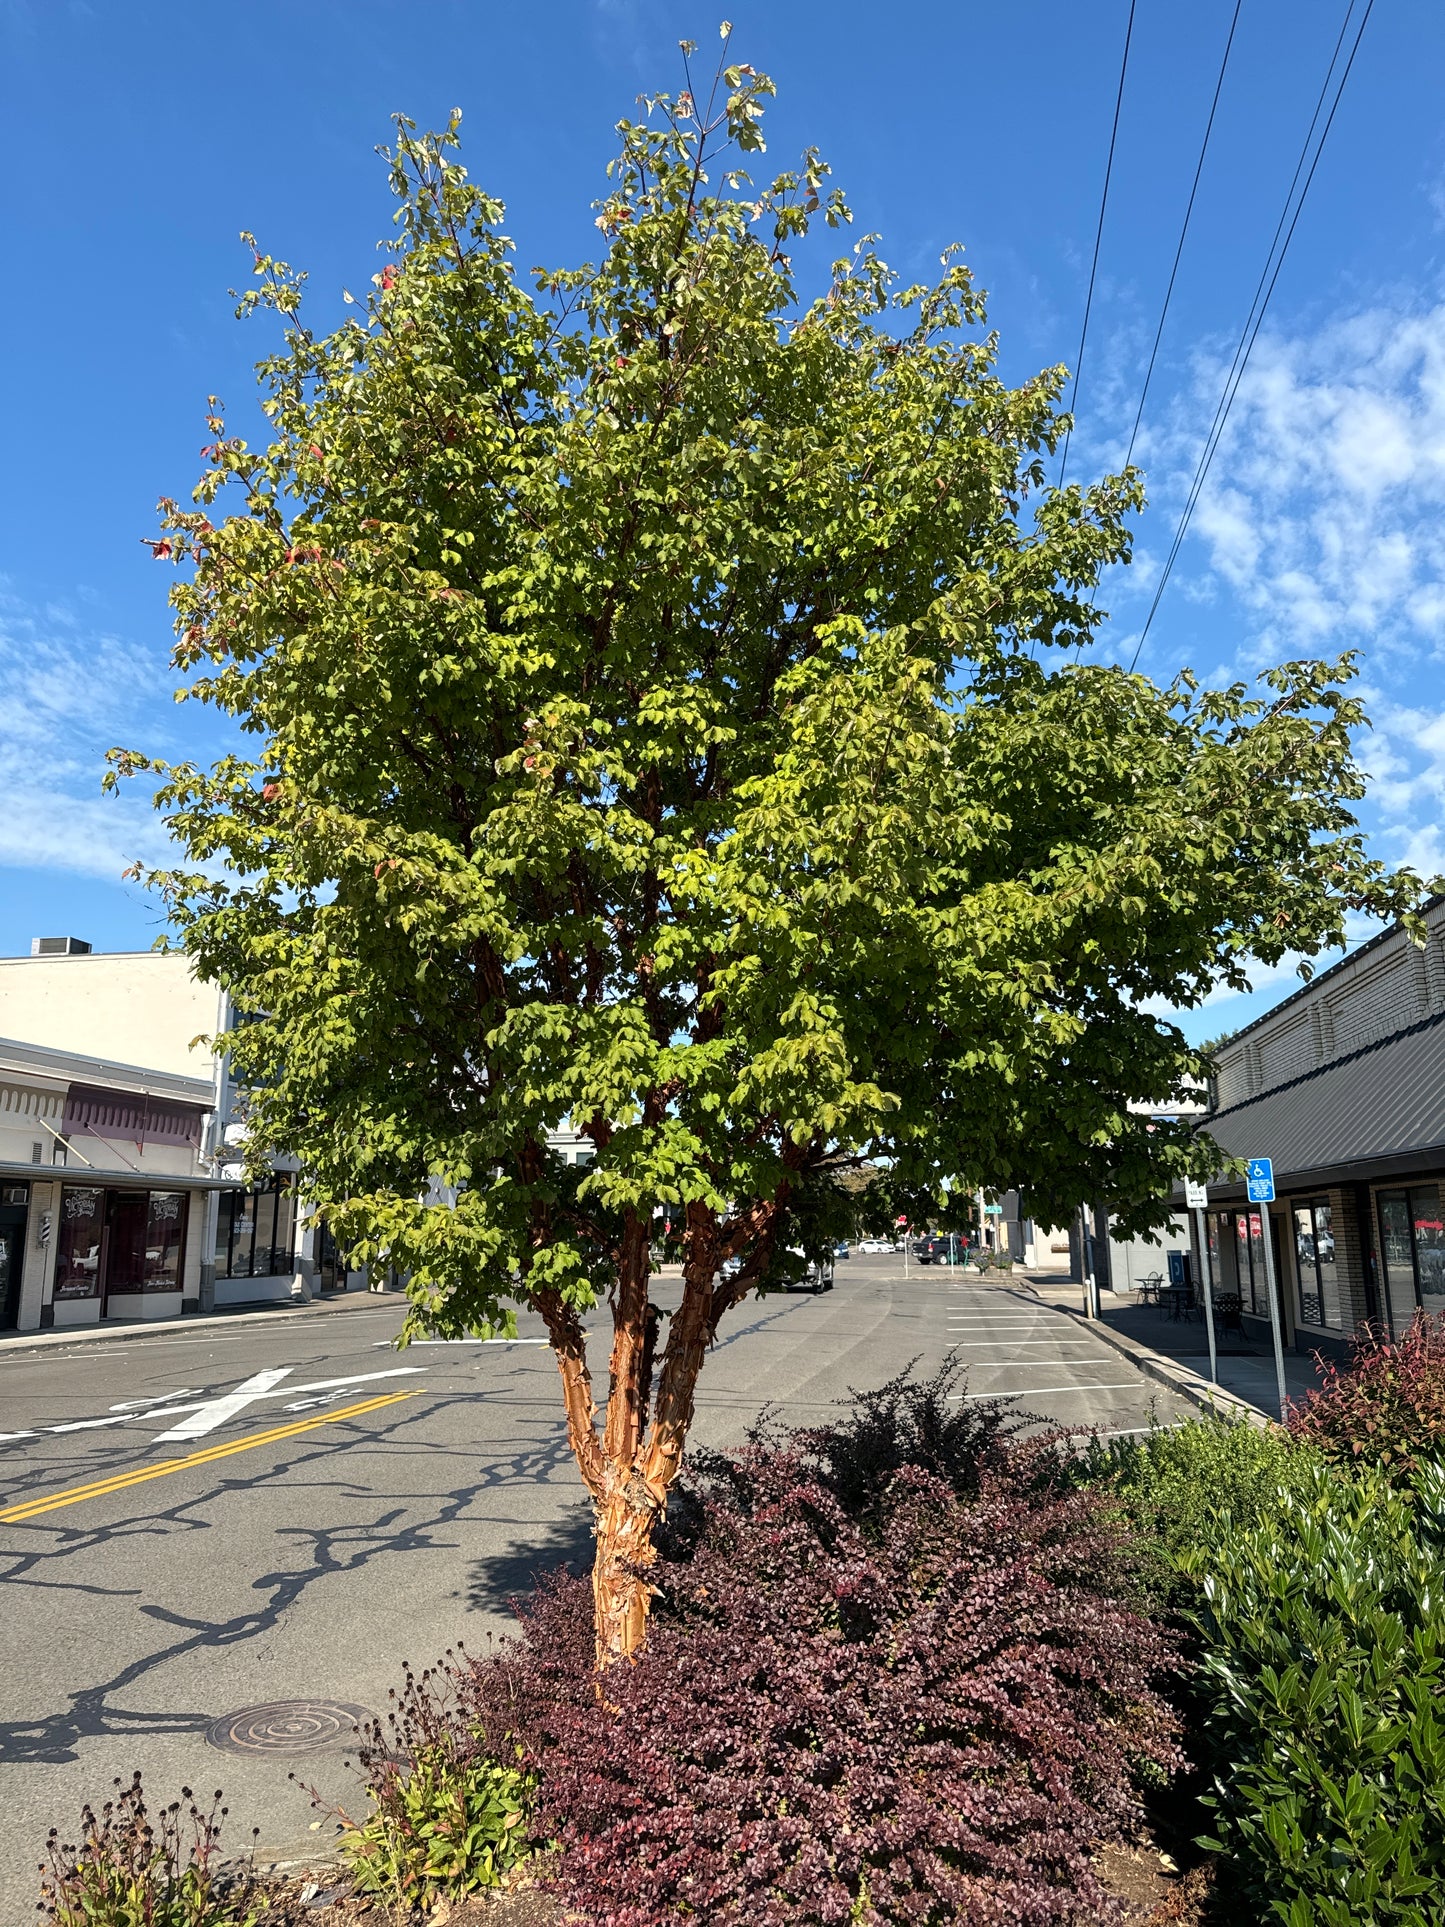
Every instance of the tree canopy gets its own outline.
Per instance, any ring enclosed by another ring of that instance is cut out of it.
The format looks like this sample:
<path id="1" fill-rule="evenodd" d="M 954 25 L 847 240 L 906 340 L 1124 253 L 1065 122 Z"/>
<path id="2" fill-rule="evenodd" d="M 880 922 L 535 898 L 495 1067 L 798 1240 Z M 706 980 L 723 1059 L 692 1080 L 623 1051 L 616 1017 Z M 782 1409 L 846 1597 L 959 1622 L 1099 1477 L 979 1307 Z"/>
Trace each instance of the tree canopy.
<path id="1" fill-rule="evenodd" d="M 649 1532 L 680 1458 L 701 1358 L 728 1306 L 820 1244 L 839 1220 L 838 1170 L 871 1163 L 899 1209 L 923 1220 L 945 1189 L 1019 1186 L 1034 1217 L 1060 1224 L 1083 1199 L 1105 1200 L 1133 1227 L 1160 1221 L 1176 1177 L 1209 1161 L 1182 1125 L 1154 1124 L 1138 1110 L 1182 1094 L 1206 1065 L 1159 1012 L 1283 956 L 1339 942 L 1345 911 L 1401 912 L 1416 886 L 1369 859 L 1354 819 L 1352 663 L 1289 662 L 1250 689 L 1201 690 L 1187 671 L 1163 688 L 1104 659 L 1095 589 L 1106 566 L 1128 559 L 1138 474 L 1051 489 L 1063 369 L 1008 387 L 971 272 L 951 249 L 932 285 L 902 286 L 866 236 L 807 294 L 795 259 L 811 230 L 850 219 L 819 155 L 755 186 L 767 78 L 727 65 L 711 105 L 660 95 L 621 128 L 592 263 L 519 275 L 500 206 L 459 165 L 459 117 L 431 136 L 402 119 L 390 158 L 398 231 L 354 316 L 318 335 L 301 318 L 301 277 L 261 251 L 242 308 L 280 314 L 285 339 L 258 368 L 271 438 L 253 448 L 212 408 L 209 459 L 191 507 L 167 501 L 157 552 L 183 566 L 171 593 L 188 693 L 237 720 L 249 749 L 201 769 L 117 751 L 116 774 L 150 770 L 185 862 L 157 876 L 180 942 L 247 1015 L 230 1046 L 253 1095 L 255 1144 L 288 1148 L 345 1240 L 407 1273 L 417 1330 L 506 1330 L 518 1303 L 540 1310 L 560 1359 L 573 1450 L 599 1509 L 599 1630 L 605 1654 L 641 1638 Z M 684 1227 L 682 1302 L 665 1318 L 649 1296 L 648 1244 L 659 1205 Z M 582 1317 L 608 1298 L 614 1335 L 605 1422 L 596 1419 Z M 563 1164 L 547 1140 L 565 1119 L 594 1147 L 587 1167 Z"/>

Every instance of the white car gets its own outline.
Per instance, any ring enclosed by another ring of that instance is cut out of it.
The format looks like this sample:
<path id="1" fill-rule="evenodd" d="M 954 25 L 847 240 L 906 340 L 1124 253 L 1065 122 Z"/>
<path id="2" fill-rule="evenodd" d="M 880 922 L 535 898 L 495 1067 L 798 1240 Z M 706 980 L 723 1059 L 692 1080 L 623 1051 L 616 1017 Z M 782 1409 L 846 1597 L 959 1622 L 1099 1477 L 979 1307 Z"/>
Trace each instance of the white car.
<path id="1" fill-rule="evenodd" d="M 894 1252 L 895 1248 L 891 1242 L 874 1239 L 865 1239 L 858 1244 L 857 1249 L 860 1253 L 874 1255 Z"/>

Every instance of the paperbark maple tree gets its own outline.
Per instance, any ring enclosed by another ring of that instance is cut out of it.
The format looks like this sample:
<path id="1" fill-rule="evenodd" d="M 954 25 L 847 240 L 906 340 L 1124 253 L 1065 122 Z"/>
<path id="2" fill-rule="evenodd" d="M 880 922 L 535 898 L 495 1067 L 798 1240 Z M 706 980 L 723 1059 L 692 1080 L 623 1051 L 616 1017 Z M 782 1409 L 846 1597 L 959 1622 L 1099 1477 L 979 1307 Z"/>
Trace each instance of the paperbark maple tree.
<path id="1" fill-rule="evenodd" d="M 711 109 L 682 93 L 621 124 L 595 264 L 518 279 L 500 208 L 458 165 L 458 119 L 432 137 L 401 120 L 390 162 L 400 234 L 355 317 L 319 336 L 300 321 L 300 277 L 260 252 L 243 306 L 279 312 L 285 344 L 259 367 L 270 443 L 251 448 L 212 405 L 209 462 L 190 508 L 166 501 L 158 551 L 176 561 L 177 664 L 255 743 L 205 769 L 116 751 L 114 776 L 149 769 L 188 866 L 155 874 L 182 944 L 248 1015 L 230 1045 L 254 1102 L 254 1142 L 297 1152 L 312 1194 L 359 1256 L 408 1275 L 412 1332 L 508 1331 L 519 1303 L 540 1312 L 560 1367 L 570 1444 L 596 1509 L 595 1591 L 600 1658 L 629 1653 L 644 1639 L 652 1532 L 682 1458 L 703 1359 L 727 1310 L 825 1244 L 844 1202 L 830 1174 L 865 1161 L 916 1223 L 949 1184 L 1023 1187 L 1035 1216 L 1060 1224 L 1084 1197 L 1157 1222 L 1173 1180 L 1203 1157 L 1185 1132 L 1129 1109 L 1183 1091 L 1202 1061 L 1152 1008 L 1195 1001 L 1223 975 L 1337 941 L 1348 906 L 1395 914 L 1416 887 L 1368 859 L 1348 807 L 1360 792 L 1344 663 L 1291 662 L 1259 694 L 1157 685 L 1095 658 L 1100 570 L 1127 557 L 1137 475 L 1051 490 L 1044 468 L 1062 430 L 1060 368 L 1012 389 L 998 377 L 981 294 L 952 251 L 935 285 L 901 288 L 866 238 L 803 300 L 793 258 L 814 226 L 849 218 L 816 153 L 760 188 L 734 165 L 760 153 L 764 76 L 724 66 Z M 654 1298 L 649 1250 L 658 1205 L 682 1224 L 683 1280 L 670 1310 Z M 611 1305 L 611 1370 L 599 1424 L 583 1319 L 600 1300 Z M 567 1118 L 595 1147 L 588 1167 L 564 1165 L 547 1138 Z"/>

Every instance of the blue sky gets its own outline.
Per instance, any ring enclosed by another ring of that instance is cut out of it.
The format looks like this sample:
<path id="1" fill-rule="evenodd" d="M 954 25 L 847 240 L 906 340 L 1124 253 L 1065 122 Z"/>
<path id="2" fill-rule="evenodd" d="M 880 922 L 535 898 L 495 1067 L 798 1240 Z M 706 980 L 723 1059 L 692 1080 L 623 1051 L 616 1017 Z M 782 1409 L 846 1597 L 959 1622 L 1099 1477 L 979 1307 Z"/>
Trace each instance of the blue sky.
<path id="1" fill-rule="evenodd" d="M 207 752 L 206 718 L 171 701 L 166 573 L 143 546 L 161 493 L 185 494 L 198 469 L 205 395 L 219 393 L 239 427 L 265 336 L 234 321 L 228 291 L 247 274 L 239 229 L 310 272 L 317 325 L 339 317 L 341 288 L 370 276 L 390 212 L 377 145 L 396 109 L 435 125 L 460 104 L 470 171 L 505 200 L 521 263 L 561 264 L 596 250 L 591 211 L 618 119 L 641 88 L 677 85 L 677 38 L 716 45 L 716 11 L 666 0 L 554 0 L 527 8 L 481 0 L 250 0 L 243 6 L 0 0 L 0 59 L 12 153 L 0 367 L 8 445 L 0 520 L 0 955 L 25 951 L 33 934 L 75 933 L 105 948 L 146 947 L 160 928 L 157 908 L 119 872 L 163 847 L 143 796 L 100 797 L 104 749 L 118 740 L 174 756 Z M 1445 121 L 1439 113 L 1445 10 L 1427 0 L 1379 0 L 1223 445 L 1140 664 L 1162 680 L 1186 663 L 1208 680 L 1247 675 L 1285 655 L 1361 646 L 1374 729 L 1361 746 L 1374 781 L 1365 815 L 1379 855 L 1445 870 L 1439 803 L 1445 791 Z M 815 142 L 888 259 L 910 279 L 929 273 L 946 243 L 960 239 L 990 298 L 1008 378 L 1075 357 L 1128 0 L 801 5 L 734 3 L 734 50 L 778 81 L 768 152 L 781 165 Z M 1346 0 L 1246 0 L 1137 454 L 1151 482 L 1134 568 L 1109 587 L 1110 649 L 1129 659 L 1307 124 Z M 1123 456 L 1233 0 L 1140 0 L 1070 472 L 1094 473 Z M 1295 986 L 1287 971 L 1191 1016 L 1192 1035 L 1234 1027 Z"/>

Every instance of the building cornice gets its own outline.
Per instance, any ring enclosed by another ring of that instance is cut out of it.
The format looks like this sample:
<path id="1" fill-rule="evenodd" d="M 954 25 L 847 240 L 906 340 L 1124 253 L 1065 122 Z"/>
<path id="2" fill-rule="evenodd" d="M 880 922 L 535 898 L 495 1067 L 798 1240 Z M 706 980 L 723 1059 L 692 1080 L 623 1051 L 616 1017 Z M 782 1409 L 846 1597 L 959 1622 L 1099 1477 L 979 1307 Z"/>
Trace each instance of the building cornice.
<path id="1" fill-rule="evenodd" d="M 213 1079 L 168 1072 L 0 1037 L 0 1075 L 43 1077 L 69 1083 L 95 1084 L 135 1095 L 152 1095 L 199 1106 L 204 1111 L 214 1107 L 215 1088 Z"/>

